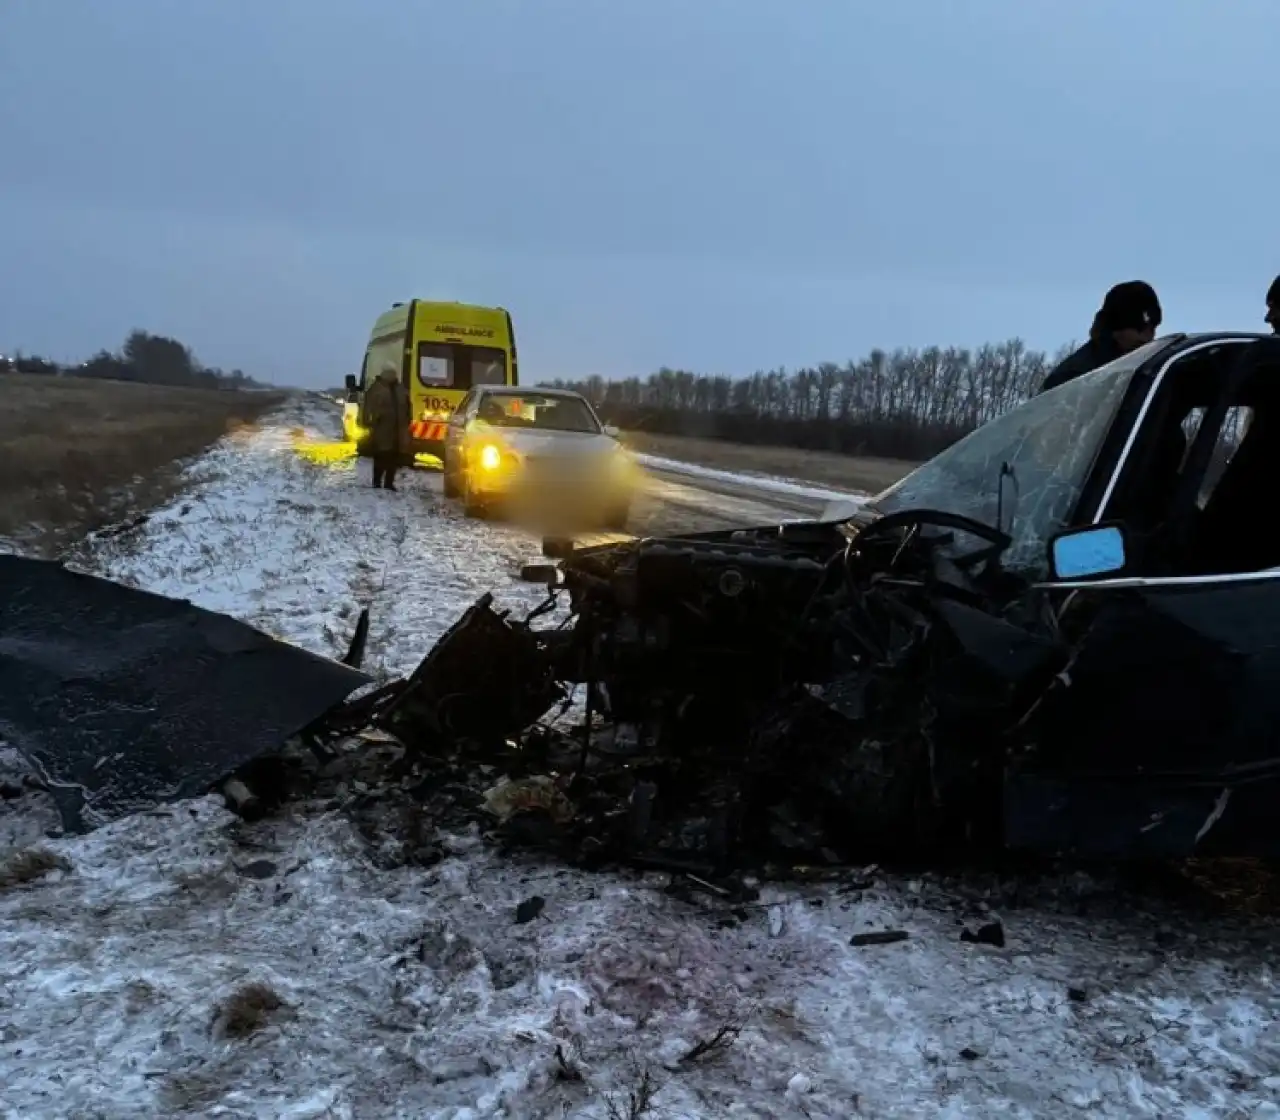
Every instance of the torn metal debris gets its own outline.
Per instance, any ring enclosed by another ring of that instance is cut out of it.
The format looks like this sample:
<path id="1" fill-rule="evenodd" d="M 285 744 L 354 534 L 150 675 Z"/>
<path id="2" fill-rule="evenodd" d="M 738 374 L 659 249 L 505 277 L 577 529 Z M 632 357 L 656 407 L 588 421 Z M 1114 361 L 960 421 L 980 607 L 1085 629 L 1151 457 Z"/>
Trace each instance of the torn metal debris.
<path id="1" fill-rule="evenodd" d="M 229 617 L 62 567 L 55 562 L 0 555 L 0 737 L 24 755 L 55 799 L 67 830 L 80 831 L 162 802 L 203 794 L 247 762 L 272 752 L 371 680 L 365 673 L 274 639 Z"/>
<path id="2" fill-rule="evenodd" d="M 567 598 L 574 625 L 544 629 L 500 615 L 487 598 L 476 604 L 435 647 L 406 687 L 375 716 L 375 723 L 396 735 L 427 769 L 446 770 L 455 786 L 478 763 L 503 773 L 499 835 L 552 846 L 580 862 L 623 860 L 713 876 L 740 865 L 779 858 L 814 863 L 935 848 L 943 835 L 996 824 L 988 784 L 1000 770 L 1002 727 L 1044 687 L 1068 656 L 1042 603 L 994 564 L 973 575 L 943 553 L 956 528 L 981 538 L 980 552 L 995 558 L 1006 540 L 1003 534 L 950 515 L 928 513 L 882 519 L 856 532 L 844 525 L 804 524 L 608 545 L 576 552 L 562 563 L 562 585 L 551 594 Z M 575 735 L 556 731 L 541 721 L 577 686 L 585 687 L 587 720 Z M 477 793 L 492 811 L 493 791 Z"/>

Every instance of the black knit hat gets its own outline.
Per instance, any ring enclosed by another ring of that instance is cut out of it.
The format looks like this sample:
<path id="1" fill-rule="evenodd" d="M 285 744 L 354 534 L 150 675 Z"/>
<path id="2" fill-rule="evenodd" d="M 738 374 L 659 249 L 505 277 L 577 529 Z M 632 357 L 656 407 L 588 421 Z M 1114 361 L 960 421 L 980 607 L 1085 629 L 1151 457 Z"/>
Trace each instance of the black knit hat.
<path id="1" fill-rule="evenodd" d="M 1276 306 L 1280 307 L 1280 276 L 1277 276 L 1269 288 L 1266 297 L 1266 303 L 1270 306 Z"/>
<path id="2" fill-rule="evenodd" d="M 1140 281 L 1130 281 L 1116 285 L 1108 291 L 1098 315 L 1099 325 L 1110 332 L 1128 328 L 1137 330 L 1159 327 L 1162 321 L 1162 310 L 1155 290 L 1147 283 Z"/>

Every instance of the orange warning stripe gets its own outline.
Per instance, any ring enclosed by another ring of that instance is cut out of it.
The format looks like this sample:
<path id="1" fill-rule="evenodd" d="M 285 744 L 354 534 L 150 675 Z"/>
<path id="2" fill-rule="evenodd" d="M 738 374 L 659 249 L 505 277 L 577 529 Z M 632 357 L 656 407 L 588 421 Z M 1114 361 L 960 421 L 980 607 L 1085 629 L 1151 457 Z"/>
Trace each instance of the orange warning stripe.
<path id="1" fill-rule="evenodd" d="M 411 435 L 416 439 L 435 441 L 444 440 L 448 426 L 446 422 L 436 421 L 415 421 L 410 424 Z"/>

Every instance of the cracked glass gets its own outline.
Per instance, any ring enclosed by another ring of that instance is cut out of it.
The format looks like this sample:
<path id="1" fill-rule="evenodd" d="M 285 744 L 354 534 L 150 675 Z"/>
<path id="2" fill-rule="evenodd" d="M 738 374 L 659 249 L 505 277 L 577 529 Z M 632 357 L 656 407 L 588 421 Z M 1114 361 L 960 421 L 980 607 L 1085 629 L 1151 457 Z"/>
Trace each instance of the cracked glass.
<path id="1" fill-rule="evenodd" d="M 930 509 L 961 515 L 993 527 L 1003 527 L 1013 539 L 1001 562 L 1006 569 L 1034 579 L 1048 579 L 1047 541 L 1056 532 L 1067 527 L 1106 436 L 1135 373 L 1162 343 L 1157 342 L 1030 400 L 981 427 L 929 461 L 872 500 L 873 507 L 884 514 L 913 509 Z"/>

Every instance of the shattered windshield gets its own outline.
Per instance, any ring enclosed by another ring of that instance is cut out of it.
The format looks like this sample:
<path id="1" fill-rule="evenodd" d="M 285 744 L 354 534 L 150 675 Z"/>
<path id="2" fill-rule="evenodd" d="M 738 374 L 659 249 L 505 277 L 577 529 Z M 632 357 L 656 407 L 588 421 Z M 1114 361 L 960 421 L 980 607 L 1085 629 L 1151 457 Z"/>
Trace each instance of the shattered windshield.
<path id="1" fill-rule="evenodd" d="M 924 508 L 962 515 L 990 526 L 997 526 L 1002 464 L 1009 464 L 1003 482 L 1003 522 L 1013 539 L 1001 562 L 1008 569 L 1035 578 L 1048 578 L 1047 543 L 1052 534 L 1065 526 L 1079 499 L 1096 456 L 1133 377 L 1147 356 L 1131 356 L 1042 394 L 985 425 L 917 469 L 873 500 L 874 508 L 884 513 Z"/>

